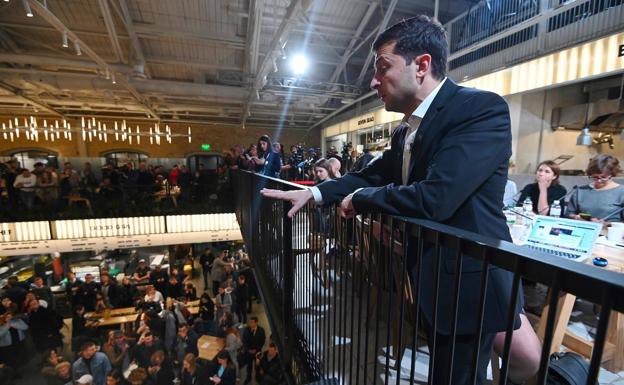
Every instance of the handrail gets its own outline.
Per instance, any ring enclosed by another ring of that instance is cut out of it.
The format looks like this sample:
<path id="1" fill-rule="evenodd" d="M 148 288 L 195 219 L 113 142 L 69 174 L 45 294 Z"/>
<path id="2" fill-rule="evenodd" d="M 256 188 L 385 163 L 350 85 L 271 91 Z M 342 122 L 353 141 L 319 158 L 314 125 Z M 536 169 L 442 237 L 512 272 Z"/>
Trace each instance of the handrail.
<path id="1" fill-rule="evenodd" d="M 433 318 L 433 330 L 444 330 L 449 324 L 451 336 L 472 325 L 480 332 L 489 318 L 484 296 L 497 270 L 509 272 L 511 292 L 499 294 L 511 301 L 500 321 L 505 323 L 506 339 L 501 356 L 503 360 L 501 376 L 508 376 L 512 349 L 515 310 L 522 278 L 548 286 L 555 293 L 567 293 L 599 305 L 601 310 L 589 371 L 588 384 L 596 378 L 608 337 L 606 332 L 609 317 L 624 310 L 624 280 L 622 274 L 598 268 L 431 221 L 405 217 L 363 214 L 351 221 L 342 220 L 332 208 L 305 207 L 291 219 L 286 216 L 290 203 L 260 198 L 259 191 L 262 187 L 285 190 L 302 189 L 301 186 L 240 170 L 232 177 L 237 192 L 236 213 L 265 299 L 276 342 L 293 383 L 336 377 L 341 382 L 353 383 L 359 369 L 379 382 L 378 375 L 386 376 L 384 383 L 388 383 L 389 354 L 379 361 L 380 339 L 386 339 L 382 346 L 392 346 L 392 356 L 398 363 L 408 346 L 412 348 L 412 373 L 416 353 L 419 322 L 413 319 L 422 317 L 424 300 L 430 293 L 422 288 L 424 261 L 435 261 L 434 288 L 433 309 L 452 309 L 453 319 Z M 459 272 L 479 265 L 474 274 L 479 274 L 481 299 L 474 304 L 486 316 L 475 320 L 459 310 L 467 294 L 460 289 Z M 554 333 L 561 320 L 545 309 L 543 343 L 538 380 L 545 379 L 550 351 L 557 351 L 564 335 Z M 561 301 L 559 295 L 551 294 L 549 307 L 554 310 Z M 332 342 L 338 337 L 343 344 L 347 336 L 351 342 L 341 349 Z M 429 372 L 429 381 L 437 382 L 430 378 L 440 372 Z M 439 250 L 434 254 L 427 254 L 422 250 Z"/>

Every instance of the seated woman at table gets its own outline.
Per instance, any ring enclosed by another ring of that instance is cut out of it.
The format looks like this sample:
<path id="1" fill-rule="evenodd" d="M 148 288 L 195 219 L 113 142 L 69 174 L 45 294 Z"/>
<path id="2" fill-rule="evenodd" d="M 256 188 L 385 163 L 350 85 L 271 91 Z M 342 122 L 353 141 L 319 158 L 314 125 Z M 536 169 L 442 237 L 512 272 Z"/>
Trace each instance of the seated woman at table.
<path id="1" fill-rule="evenodd" d="M 96 313 L 102 313 L 109 307 L 107 307 L 104 295 L 98 292 L 96 294 L 94 308 Z"/>
<path id="2" fill-rule="evenodd" d="M 146 290 L 146 294 L 144 298 L 144 302 L 155 302 L 160 304 L 162 309 L 164 302 L 164 298 L 161 292 L 157 291 L 154 286 L 149 286 Z"/>
<path id="3" fill-rule="evenodd" d="M 563 200 L 566 194 L 566 188 L 559 184 L 560 169 L 558 164 L 550 160 L 539 163 L 536 172 L 536 182 L 526 185 L 522 190 L 516 205 L 521 207 L 527 197 L 531 199 L 533 206 L 533 212 L 539 215 L 548 215 L 552 204 L 556 200 L 560 200 L 561 207 L 565 207 L 565 203 Z M 564 210 L 561 210 L 563 215 Z"/>
<path id="4" fill-rule="evenodd" d="M 620 208 L 624 207 L 624 187 L 613 180 L 621 171 L 618 159 L 612 155 L 602 154 L 591 159 L 587 167 L 586 172 L 590 180 L 589 184 L 578 188 L 572 194 L 569 201 L 567 211 L 569 216 L 574 219 L 581 219 L 581 214 L 590 214 L 592 221 L 615 222 L 622 222 L 624 218 L 622 211 L 617 212 Z"/>
<path id="5" fill-rule="evenodd" d="M 236 385 L 236 372 L 234 367 L 230 359 L 230 354 L 225 350 L 221 350 L 217 355 L 218 368 L 216 373 L 209 378 L 209 384 L 224 385 Z"/>
<path id="6" fill-rule="evenodd" d="M 197 293 L 196 289 L 192 283 L 188 282 L 185 286 L 184 291 L 184 295 L 186 302 L 198 300 L 197 299 Z"/>

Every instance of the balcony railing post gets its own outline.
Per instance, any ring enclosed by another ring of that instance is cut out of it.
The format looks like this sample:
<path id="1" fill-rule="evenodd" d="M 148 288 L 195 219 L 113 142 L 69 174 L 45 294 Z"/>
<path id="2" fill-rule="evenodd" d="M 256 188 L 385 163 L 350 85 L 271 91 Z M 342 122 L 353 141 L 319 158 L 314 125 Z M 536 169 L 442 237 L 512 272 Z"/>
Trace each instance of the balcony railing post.
<path id="1" fill-rule="evenodd" d="M 283 284 L 283 320 L 282 324 L 284 329 L 284 351 L 280 353 L 282 355 L 285 368 L 288 374 L 292 372 L 292 359 L 293 345 L 295 342 L 293 327 L 293 322 L 294 316 L 293 312 L 294 306 L 293 302 L 294 282 L 293 244 L 292 229 L 292 220 L 287 214 L 292 206 L 289 202 L 283 202 L 283 244 L 282 246 L 283 252 L 281 260 L 282 265 L 281 268 Z"/>

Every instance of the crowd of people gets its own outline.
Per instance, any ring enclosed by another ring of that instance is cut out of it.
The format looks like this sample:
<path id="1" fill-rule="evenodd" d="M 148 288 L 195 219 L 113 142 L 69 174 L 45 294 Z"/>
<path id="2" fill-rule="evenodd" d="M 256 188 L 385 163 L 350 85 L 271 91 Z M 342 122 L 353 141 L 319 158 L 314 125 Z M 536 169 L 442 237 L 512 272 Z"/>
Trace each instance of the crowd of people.
<path id="1" fill-rule="evenodd" d="M 169 385 L 175 380 L 184 385 L 234 385 L 243 379 L 247 385 L 253 379 L 261 385 L 276 385 L 284 382 L 276 346 L 270 341 L 265 351 L 266 334 L 256 317 L 248 317 L 253 297 L 258 298 L 247 255 L 241 250 L 231 253 L 226 249 L 206 248 L 200 258 L 204 286 L 202 294 L 192 283 L 191 270 L 173 262 L 167 270 L 160 265 L 150 266 L 144 258 L 140 260 L 133 274 L 125 275 L 119 280 L 106 270 L 101 271 L 98 282 L 93 274 L 86 274 L 83 281 L 70 271 L 60 283 L 72 310 L 71 341 L 63 341 L 64 320 L 57 311 L 54 297 L 45 277 L 38 276 L 21 283 L 16 277 L 10 277 L 1 294 L 0 319 L 0 383 L 7 384 L 20 376 L 20 370 L 30 361 L 32 345 L 41 356 L 41 374 L 48 385 L 86 384 L 99 385 L 131 384 L 136 385 Z M 136 317 L 130 329 L 123 330 L 97 324 L 109 311 L 120 308 L 131 308 Z M 202 334 L 224 338 L 224 348 L 211 360 L 199 357 L 198 339 Z M 63 358 L 63 351 L 70 352 L 68 358 Z"/>
<path id="2" fill-rule="evenodd" d="M 195 172 L 191 172 L 185 165 L 175 165 L 168 171 L 161 165 L 152 165 L 142 161 L 136 166 L 131 162 L 117 166 L 107 163 L 97 174 L 90 163 L 86 162 L 78 172 L 71 162 L 65 162 L 61 169 L 39 162 L 35 163 L 32 170 L 20 167 L 15 159 L 0 164 L 0 197 L 5 203 L 5 214 L 10 217 L 12 213 L 29 214 L 62 211 L 76 201 L 88 202 L 87 209 L 94 211 L 90 213 L 100 216 L 120 215 L 132 208 L 132 214 L 140 212 L 150 214 L 156 206 L 153 204 L 173 195 L 175 206 L 179 203 L 188 205 L 208 202 L 211 197 L 219 193 L 219 181 L 226 169 L 208 170 L 201 163 Z"/>
<path id="3" fill-rule="evenodd" d="M 376 152 L 371 151 L 371 147 L 365 147 L 362 154 L 346 146 L 340 154 L 334 146 L 330 146 L 325 158 L 319 157 L 320 149 L 310 148 L 307 152 L 299 145 L 294 144 L 290 146 L 290 154 L 285 154 L 284 145 L 272 141 L 268 135 L 262 135 L 256 143 L 252 143 L 246 148 L 241 144 L 234 145 L 225 153 L 226 164 L 231 169 L 241 169 L 255 172 L 272 177 L 295 181 L 310 181 L 316 179 L 315 166 L 318 161 L 323 159 L 332 161 L 332 166 L 334 170 L 334 175 L 340 175 L 349 172 L 362 170 L 383 148 L 376 148 Z"/>

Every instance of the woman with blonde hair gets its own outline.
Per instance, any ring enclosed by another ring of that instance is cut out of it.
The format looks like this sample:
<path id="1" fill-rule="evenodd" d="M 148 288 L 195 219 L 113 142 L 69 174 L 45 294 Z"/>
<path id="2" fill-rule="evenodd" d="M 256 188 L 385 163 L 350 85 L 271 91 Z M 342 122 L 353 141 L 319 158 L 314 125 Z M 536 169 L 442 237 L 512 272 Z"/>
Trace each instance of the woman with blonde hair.
<path id="1" fill-rule="evenodd" d="M 234 327 L 230 327 L 225 330 L 225 345 L 224 349 L 227 351 L 234 366 L 236 370 L 237 378 L 239 375 L 239 365 L 237 360 L 239 351 L 243 346 L 242 339 L 241 341 L 239 329 Z"/>
<path id="2" fill-rule="evenodd" d="M 193 353 L 187 353 L 184 357 L 182 364 L 182 369 L 181 380 L 180 385 L 195 385 L 197 381 L 197 375 L 196 358 Z"/>

